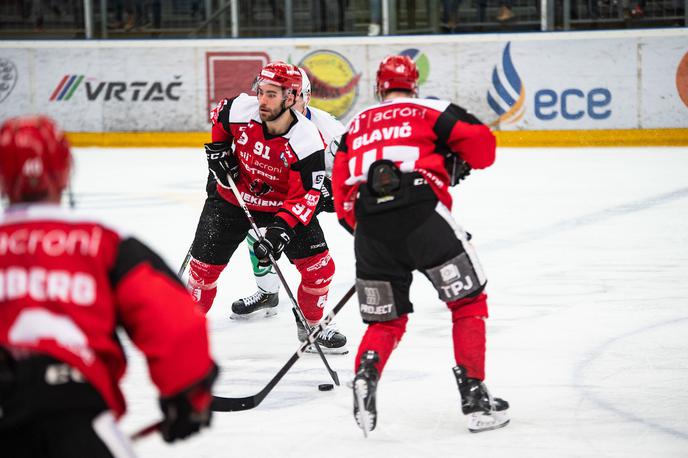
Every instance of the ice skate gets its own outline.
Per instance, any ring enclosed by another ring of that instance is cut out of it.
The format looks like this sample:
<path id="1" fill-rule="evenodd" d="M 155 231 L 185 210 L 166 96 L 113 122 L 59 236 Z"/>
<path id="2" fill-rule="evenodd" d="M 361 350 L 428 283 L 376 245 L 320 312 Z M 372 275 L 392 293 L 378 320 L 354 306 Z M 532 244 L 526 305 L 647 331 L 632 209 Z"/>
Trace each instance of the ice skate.
<path id="1" fill-rule="evenodd" d="M 279 302 L 279 293 L 266 293 L 259 289 L 256 293 L 247 297 L 239 299 L 232 304 L 232 312 L 231 319 L 249 319 L 259 317 L 267 317 L 274 316 L 278 311 L 277 307 Z"/>
<path id="2" fill-rule="evenodd" d="M 363 431 L 365 438 L 376 426 L 377 415 L 376 406 L 376 392 L 379 373 L 375 365 L 379 360 L 378 354 L 374 351 L 366 351 L 361 356 L 361 363 L 353 382 L 354 406 L 354 417 L 358 425 Z"/>
<path id="3" fill-rule="evenodd" d="M 509 423 L 508 410 L 509 406 L 508 402 L 502 399 L 492 397 L 483 382 L 477 379 L 466 377 L 466 370 L 461 366 L 456 366 L 453 369 L 461 396 L 461 405 L 463 414 L 467 416 L 468 430 L 473 433 L 492 430 L 504 427 Z"/>
<path id="4" fill-rule="evenodd" d="M 348 353 L 348 349 L 346 346 L 347 338 L 339 331 L 334 323 L 329 323 L 316 340 L 324 354 L 337 354 L 342 355 Z M 302 342 L 307 341 L 308 333 L 299 320 L 297 322 L 297 329 L 298 339 Z M 315 353 L 318 351 L 312 344 L 304 350 L 308 353 Z"/>

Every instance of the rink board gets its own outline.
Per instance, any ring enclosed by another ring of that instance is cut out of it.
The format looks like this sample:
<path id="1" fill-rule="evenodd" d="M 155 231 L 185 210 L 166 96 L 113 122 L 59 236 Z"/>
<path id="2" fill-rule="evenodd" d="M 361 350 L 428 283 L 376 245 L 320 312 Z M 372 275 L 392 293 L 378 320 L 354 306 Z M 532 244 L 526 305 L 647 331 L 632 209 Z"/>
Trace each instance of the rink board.
<path id="1" fill-rule="evenodd" d="M 343 121 L 375 101 L 372 90 L 378 62 L 389 53 L 403 53 L 415 59 L 420 71 L 420 94 L 425 97 L 451 98 L 497 130 L 504 145 L 563 144 L 688 144 L 688 33 L 685 29 L 667 30 L 478 35 L 470 36 L 408 36 L 377 38 L 126 41 L 7 41 L 0 44 L 0 119 L 41 111 L 58 119 L 66 131 L 80 133 L 73 137 L 77 144 L 112 145 L 191 145 L 209 129 L 208 113 L 219 99 L 250 91 L 251 82 L 262 65 L 269 61 L 284 60 L 307 68 L 313 84 L 312 105 L 329 111 Z"/>

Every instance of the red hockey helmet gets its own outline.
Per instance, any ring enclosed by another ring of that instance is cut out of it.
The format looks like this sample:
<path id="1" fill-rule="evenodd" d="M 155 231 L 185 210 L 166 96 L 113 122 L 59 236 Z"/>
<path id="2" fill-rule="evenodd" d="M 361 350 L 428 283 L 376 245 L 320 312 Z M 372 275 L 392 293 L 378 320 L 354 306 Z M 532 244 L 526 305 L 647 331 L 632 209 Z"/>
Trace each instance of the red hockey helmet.
<path id="1" fill-rule="evenodd" d="M 396 89 L 416 92 L 419 75 L 417 68 L 412 59 L 407 56 L 399 55 L 390 55 L 383 59 L 378 69 L 376 79 L 376 93 L 381 96 L 388 91 Z"/>
<path id="2" fill-rule="evenodd" d="M 301 93 L 302 83 L 302 76 L 297 66 L 292 65 L 284 62 L 279 61 L 267 64 L 261 71 L 254 82 L 254 90 L 257 90 L 258 86 L 262 84 L 270 84 L 278 86 L 284 89 L 291 90 L 296 97 Z"/>
<path id="3" fill-rule="evenodd" d="M 8 196 L 11 202 L 35 201 L 58 196 L 67 185 L 71 166 L 71 157 L 69 145 L 61 130 L 48 118 L 44 116 L 10 118 L 0 128 L 0 188 L 3 194 Z"/>

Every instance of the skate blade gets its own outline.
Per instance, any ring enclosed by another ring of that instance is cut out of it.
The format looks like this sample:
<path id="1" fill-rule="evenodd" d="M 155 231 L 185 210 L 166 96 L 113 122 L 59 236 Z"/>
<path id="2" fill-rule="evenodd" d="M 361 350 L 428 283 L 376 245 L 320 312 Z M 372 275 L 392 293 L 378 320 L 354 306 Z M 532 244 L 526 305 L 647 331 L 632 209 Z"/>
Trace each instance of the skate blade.
<path id="1" fill-rule="evenodd" d="M 336 355 L 344 355 L 349 353 L 349 349 L 345 346 L 336 348 L 330 348 L 320 345 L 321 351 L 322 349 L 323 354 Z M 313 353 L 317 354 L 318 352 L 314 346 L 310 345 L 305 349 L 305 353 Z"/>
<path id="2" fill-rule="evenodd" d="M 510 422 L 510 420 L 506 411 L 496 412 L 487 413 L 479 412 L 468 415 L 468 428 L 471 433 L 476 433 L 494 430 L 504 427 Z"/>
<path id="3" fill-rule="evenodd" d="M 247 321 L 256 319 L 266 318 L 274 316 L 279 312 L 275 306 L 275 308 L 263 309 L 247 314 L 237 314 L 233 312 L 230 316 L 230 319 L 240 321 Z"/>
<path id="4" fill-rule="evenodd" d="M 361 385 L 354 382 L 354 388 L 355 406 L 358 410 L 355 414 L 355 419 L 357 424 L 362 430 L 365 438 L 367 438 L 368 434 L 372 429 L 373 419 L 371 413 L 366 410 L 364 406 L 364 399 L 367 388 L 364 381 L 360 381 Z"/>

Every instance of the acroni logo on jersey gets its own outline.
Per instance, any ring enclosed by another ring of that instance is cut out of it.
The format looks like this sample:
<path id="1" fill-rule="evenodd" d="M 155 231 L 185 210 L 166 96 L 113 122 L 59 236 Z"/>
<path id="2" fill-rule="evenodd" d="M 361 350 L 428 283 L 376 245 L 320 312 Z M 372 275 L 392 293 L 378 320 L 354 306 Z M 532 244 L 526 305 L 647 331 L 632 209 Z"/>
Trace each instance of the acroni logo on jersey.
<path id="1" fill-rule="evenodd" d="M 492 86 L 487 93 L 487 101 L 492 110 L 498 115 L 497 119 L 490 124 L 493 126 L 504 124 L 512 124 L 520 120 L 525 113 L 525 101 L 526 95 L 525 88 L 519 75 L 516 70 L 511 57 L 511 42 L 509 42 L 503 50 L 501 66 L 495 65 L 492 72 Z"/>
<path id="2" fill-rule="evenodd" d="M 49 101 L 69 101 L 80 87 L 84 87 L 86 95 L 88 101 L 95 101 L 101 99 L 105 101 L 115 100 L 124 101 L 163 101 L 168 100 L 177 101 L 181 98 L 178 92 L 182 85 L 181 76 L 174 76 L 174 81 L 166 83 L 159 81 L 135 81 L 131 82 L 117 81 L 98 81 L 94 78 L 87 78 L 83 75 L 68 75 L 63 76 L 51 94 Z M 83 86 L 82 82 L 87 79 Z"/>

